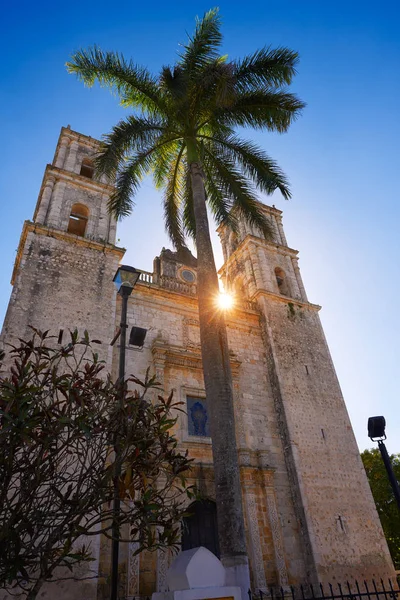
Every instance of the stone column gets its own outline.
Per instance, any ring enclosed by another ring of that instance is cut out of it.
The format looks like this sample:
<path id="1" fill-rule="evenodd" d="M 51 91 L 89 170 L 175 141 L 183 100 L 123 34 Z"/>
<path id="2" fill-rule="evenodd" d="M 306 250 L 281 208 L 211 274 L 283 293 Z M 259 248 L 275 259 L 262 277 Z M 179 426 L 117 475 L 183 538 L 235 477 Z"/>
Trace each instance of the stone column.
<path id="1" fill-rule="evenodd" d="M 64 193 L 66 187 L 66 183 L 62 181 L 58 180 L 55 185 L 52 196 L 52 200 L 51 205 L 48 212 L 46 221 L 48 226 L 61 227 L 60 219 Z"/>
<path id="2" fill-rule="evenodd" d="M 274 233 L 274 237 L 275 238 L 270 241 L 275 241 L 275 243 L 284 245 L 283 244 L 283 242 L 282 238 L 281 233 L 278 226 L 277 219 L 276 215 L 271 215 L 270 218 L 271 225 Z"/>
<path id="3" fill-rule="evenodd" d="M 302 300 L 302 295 L 299 287 L 297 278 L 294 269 L 294 265 L 291 256 L 287 255 L 286 254 L 285 259 L 287 266 L 286 270 L 287 272 L 287 277 L 289 288 L 290 288 L 289 293 L 290 296 L 297 299 Z"/>
<path id="4" fill-rule="evenodd" d="M 260 267 L 257 255 L 257 250 L 256 246 L 252 243 L 250 244 L 249 245 L 249 250 L 255 281 L 255 282 L 257 289 L 263 289 L 263 283 L 260 270 Z"/>
<path id="5" fill-rule="evenodd" d="M 239 460 L 245 512 L 250 543 L 249 553 L 251 562 L 251 569 L 255 590 L 267 591 L 267 587 L 263 559 L 258 516 L 256 491 L 259 489 L 258 474 L 258 468 L 252 466 L 252 453 L 248 450 L 243 449 L 239 451 Z"/>
<path id="6" fill-rule="evenodd" d="M 249 299 L 250 298 L 254 295 L 257 290 L 256 284 L 255 283 L 253 271 L 251 263 L 250 257 L 244 259 L 244 263 L 246 276 L 246 284 L 248 288 L 249 295 Z"/>
<path id="7" fill-rule="evenodd" d="M 116 245 L 116 234 L 117 224 L 114 218 L 110 213 L 109 215 L 109 219 L 108 238 L 108 243 Z"/>
<path id="8" fill-rule="evenodd" d="M 281 244 L 285 246 L 287 246 L 287 242 L 284 231 L 282 223 L 282 217 L 281 215 L 277 215 L 276 217 L 276 221 L 279 233 L 281 240 Z"/>
<path id="9" fill-rule="evenodd" d="M 70 142 L 70 139 L 66 137 L 63 137 L 60 143 L 60 146 L 55 163 L 55 167 L 62 169 L 64 168 L 65 159 L 67 150 Z"/>
<path id="10" fill-rule="evenodd" d="M 167 574 L 169 567 L 171 563 L 171 551 L 168 549 L 165 550 L 159 549 L 157 551 L 157 565 L 156 584 L 157 592 L 164 592 L 168 591 L 167 578 Z"/>
<path id="11" fill-rule="evenodd" d="M 300 275 L 300 270 L 298 265 L 298 261 L 297 257 L 292 257 L 291 260 L 293 267 L 295 275 L 299 288 L 302 300 L 305 302 L 308 302 L 308 300 L 305 288 L 303 284 L 301 274 Z"/>
<path id="12" fill-rule="evenodd" d="M 155 372 L 157 380 L 161 385 L 164 389 L 164 374 L 167 355 L 167 351 L 165 342 L 160 337 L 155 340 L 153 344 L 152 350 L 153 358 L 153 363 L 155 368 Z"/>
<path id="13" fill-rule="evenodd" d="M 135 554 L 139 546 L 138 542 L 129 542 L 128 551 L 128 562 L 127 585 L 127 598 L 130 599 L 135 597 L 139 595 L 139 576 L 140 558 L 140 554 Z"/>
<path id="14" fill-rule="evenodd" d="M 285 559 L 282 533 L 281 526 L 277 509 L 273 477 L 273 471 L 269 465 L 269 453 L 266 451 L 258 451 L 260 469 L 262 474 L 267 504 L 267 508 L 273 542 L 276 568 L 279 586 L 284 588 L 288 586 L 288 577 Z"/>
<path id="15" fill-rule="evenodd" d="M 64 168 L 65 170 L 74 172 L 76 163 L 77 152 L 79 148 L 79 146 L 77 142 L 76 141 L 72 141 L 69 147 L 69 151 L 67 159 L 66 159 Z"/>
<path id="16" fill-rule="evenodd" d="M 245 429 L 244 423 L 243 404 L 241 400 L 240 391 L 239 375 L 240 363 L 238 362 L 234 363 L 233 364 L 231 360 L 231 365 L 234 401 L 235 417 L 236 440 L 238 449 L 247 447 Z"/>
<path id="17" fill-rule="evenodd" d="M 45 224 L 50 204 L 54 186 L 56 179 L 51 176 L 47 176 L 46 180 L 42 195 L 40 201 L 38 212 L 35 219 L 35 223 Z"/>

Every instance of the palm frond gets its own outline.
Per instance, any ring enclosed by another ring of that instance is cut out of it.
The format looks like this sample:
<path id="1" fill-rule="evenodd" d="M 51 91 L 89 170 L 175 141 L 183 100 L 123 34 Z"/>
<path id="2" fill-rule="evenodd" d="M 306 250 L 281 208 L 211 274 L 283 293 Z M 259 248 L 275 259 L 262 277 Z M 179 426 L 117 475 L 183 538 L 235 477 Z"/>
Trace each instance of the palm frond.
<path id="1" fill-rule="evenodd" d="M 264 47 L 238 61 L 233 62 L 235 75 L 238 87 L 242 91 L 251 91 L 259 89 L 261 87 L 275 88 L 290 84 L 296 72 L 296 66 L 299 60 L 298 53 L 283 47 L 272 49 L 268 47 Z"/>
<path id="2" fill-rule="evenodd" d="M 204 117 L 212 115 L 215 110 L 218 106 L 229 107 L 236 97 L 235 86 L 235 81 L 232 75 L 233 73 L 232 65 L 225 62 L 225 57 L 218 57 L 204 65 L 198 72 L 197 77 L 190 80 L 187 89 L 188 102 L 195 116 L 198 123 L 200 123 Z"/>
<path id="3" fill-rule="evenodd" d="M 226 125 L 233 127 L 239 126 L 246 127 L 251 127 L 257 129 L 265 129 L 272 131 L 285 132 L 293 122 L 297 119 L 305 105 L 293 94 L 282 92 L 275 92 L 261 90 L 253 92 L 248 92 L 238 95 L 234 103 L 227 108 L 218 108 L 215 113 L 215 118 Z"/>
<path id="4" fill-rule="evenodd" d="M 220 139 L 216 138 L 208 138 L 210 144 L 213 150 L 222 160 L 226 159 L 231 163 L 239 167 L 248 178 L 253 181 L 259 190 L 267 194 L 271 194 L 278 189 L 287 200 L 291 197 L 288 180 L 275 161 L 270 158 L 265 152 L 254 143 L 245 141 L 236 136 L 231 136 Z"/>
<path id="5" fill-rule="evenodd" d="M 140 152 L 144 149 L 156 144 L 157 140 L 165 130 L 161 119 L 149 119 L 137 116 L 130 116 L 113 127 L 110 133 L 103 136 L 103 142 L 101 147 L 101 151 L 97 156 L 95 162 L 96 171 L 98 175 L 106 174 L 109 177 L 114 178 L 118 170 L 124 162 L 126 156 L 131 152 Z"/>
<path id="6" fill-rule="evenodd" d="M 218 8 L 214 8 L 205 13 L 202 19 L 196 18 L 196 28 L 193 36 L 184 47 L 184 51 L 180 55 L 180 65 L 187 75 L 192 76 L 207 63 L 218 58 L 218 50 L 222 42 L 222 35 L 220 30 L 221 22 Z"/>
<path id="7" fill-rule="evenodd" d="M 184 146 L 183 144 L 181 149 L 170 164 L 163 200 L 165 225 L 168 235 L 176 248 L 184 247 L 184 236 L 182 224 L 180 206 L 181 208 L 184 186 L 184 166 L 182 162 L 182 157 Z"/>
<path id="8" fill-rule="evenodd" d="M 231 197 L 224 195 L 222 186 L 218 185 L 219 181 L 219 176 L 213 164 L 213 160 L 207 152 L 204 152 L 202 163 L 203 170 L 205 175 L 205 185 L 207 201 L 216 222 L 219 224 L 223 222 L 228 225 L 234 230 L 236 230 L 237 221 L 232 211 L 233 202 Z"/>
<path id="9" fill-rule="evenodd" d="M 185 94 L 187 90 L 187 81 L 183 69 L 179 65 L 175 65 L 173 69 L 168 66 L 164 66 L 161 71 L 160 78 L 160 87 L 175 100 L 179 100 L 185 97 Z"/>
<path id="10" fill-rule="evenodd" d="M 134 205 L 133 199 L 144 177 L 151 171 L 152 165 L 152 154 L 154 151 L 154 146 L 146 151 L 141 152 L 135 155 L 127 164 L 124 168 L 120 170 L 117 176 L 115 184 L 115 190 L 108 202 L 108 211 L 113 214 L 117 220 L 129 215 Z"/>
<path id="11" fill-rule="evenodd" d="M 155 150 L 153 165 L 153 180 L 157 189 L 165 188 L 167 180 L 171 172 L 171 166 L 175 161 L 177 156 L 181 157 L 185 148 L 184 142 L 180 139 L 174 139 L 161 145 Z"/>
<path id="12" fill-rule="evenodd" d="M 196 223 L 194 209 L 192 187 L 192 183 L 190 170 L 185 160 L 185 168 L 184 185 L 182 203 L 182 220 L 184 228 L 185 234 L 189 237 L 191 237 L 195 242 L 196 238 Z"/>
<path id="13" fill-rule="evenodd" d="M 243 218 L 253 226 L 255 226 L 263 233 L 266 238 L 272 237 L 273 231 L 270 222 L 262 210 L 262 206 L 255 194 L 251 183 L 236 167 L 234 163 L 226 159 L 221 159 L 209 149 L 205 148 L 205 155 L 208 157 L 209 167 L 214 174 L 214 181 L 221 191 L 222 195 L 232 201 L 232 209 L 235 214 Z"/>
<path id="14" fill-rule="evenodd" d="M 90 88 L 97 80 L 101 86 L 114 90 L 120 98 L 122 105 L 135 107 L 147 111 L 151 114 L 165 114 L 166 106 L 156 80 L 146 68 L 136 65 L 131 61 L 127 62 L 121 54 L 113 52 L 103 52 L 99 47 L 95 46 L 86 50 L 81 50 L 72 55 L 71 60 L 66 65 L 69 73 L 73 73 Z"/>

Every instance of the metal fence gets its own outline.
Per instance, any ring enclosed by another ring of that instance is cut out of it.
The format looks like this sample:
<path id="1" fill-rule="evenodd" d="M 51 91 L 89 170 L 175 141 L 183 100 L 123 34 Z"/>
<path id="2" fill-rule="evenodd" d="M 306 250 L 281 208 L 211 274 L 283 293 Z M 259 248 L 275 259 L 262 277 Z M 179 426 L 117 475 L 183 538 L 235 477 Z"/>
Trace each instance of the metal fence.
<path id="1" fill-rule="evenodd" d="M 268 591 L 264 590 L 248 590 L 249 600 L 397 600 L 400 595 L 400 590 L 397 582 L 393 582 L 389 579 L 386 583 L 381 579 L 378 583 L 374 580 L 370 582 L 364 581 L 360 584 L 358 581 L 332 584 L 331 583 L 314 585 L 310 584 L 284 588 L 271 587 Z"/>

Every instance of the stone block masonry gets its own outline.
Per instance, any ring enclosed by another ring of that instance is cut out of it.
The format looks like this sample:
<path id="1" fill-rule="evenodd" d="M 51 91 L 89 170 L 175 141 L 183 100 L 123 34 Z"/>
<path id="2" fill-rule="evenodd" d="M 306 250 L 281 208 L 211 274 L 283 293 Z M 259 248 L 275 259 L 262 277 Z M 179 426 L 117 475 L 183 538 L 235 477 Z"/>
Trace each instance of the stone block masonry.
<path id="1" fill-rule="evenodd" d="M 381 580 L 395 575 L 318 315 L 320 307 L 308 301 L 298 265 L 298 253 L 287 245 L 279 209 L 263 206 L 275 235 L 268 241 L 255 229 L 239 219 L 237 233 L 223 226 L 219 230 L 225 262 L 220 272 L 226 288 L 236 293 L 236 307 L 226 316 L 235 402 L 235 431 L 238 449 L 252 586 L 265 591 L 270 587 L 345 580 Z M 116 223 L 107 211 L 107 202 L 113 190 L 112 182 L 94 179 L 91 161 L 98 148 L 98 141 L 63 127 L 52 164 L 47 165 L 33 220 L 24 224 L 13 275 L 13 289 L 1 336 L 4 345 L 30 335 L 30 326 L 56 333 L 63 329 L 65 342 L 70 328 L 87 329 L 91 337 L 103 341 L 97 350 L 115 379 L 118 373 L 119 345 L 108 346 L 120 321 L 121 302 L 111 282 L 125 251 L 115 246 Z M 148 329 L 144 348 L 127 347 L 125 373 L 143 377 L 149 365 L 166 393 L 172 392 L 181 403 L 174 431 L 181 450 L 187 450 L 194 461 L 189 481 L 197 487 L 206 503 L 188 505 L 188 516 L 184 521 L 182 542 L 191 547 L 201 544 L 218 552 L 215 536 L 215 499 L 211 441 L 207 434 L 208 405 L 214 400 L 206 397 L 202 369 L 196 289 L 196 260 L 187 249 L 176 252 L 163 249 L 154 262 L 154 273 L 143 274 L 128 303 L 128 325 Z M 135 543 L 124 545 L 120 553 L 121 594 L 129 598 L 167 591 L 167 569 L 173 559 L 173 551 L 136 554 Z M 54 584 L 43 589 L 43 597 L 67 600 L 81 596 L 91 600 L 106 600 L 109 596 L 110 544 L 104 539 L 95 543 L 97 578 L 88 583 Z"/>

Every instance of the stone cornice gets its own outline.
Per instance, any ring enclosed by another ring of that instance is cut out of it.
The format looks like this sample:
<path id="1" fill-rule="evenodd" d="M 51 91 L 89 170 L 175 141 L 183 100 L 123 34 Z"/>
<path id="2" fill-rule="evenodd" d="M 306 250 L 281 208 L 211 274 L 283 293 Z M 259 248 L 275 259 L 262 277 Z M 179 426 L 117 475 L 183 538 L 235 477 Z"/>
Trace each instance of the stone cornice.
<path id="1" fill-rule="evenodd" d="M 107 243 L 103 243 L 92 240 L 63 231 L 57 229 L 53 229 L 41 224 L 34 223 L 30 221 L 25 221 L 24 224 L 15 261 L 11 280 L 11 284 L 14 285 L 15 280 L 22 257 L 27 236 L 30 232 L 47 237 L 51 237 L 56 239 L 65 241 L 75 246 L 79 246 L 96 250 L 100 252 L 116 254 L 120 261 L 125 253 L 125 249 Z"/>
<path id="2" fill-rule="evenodd" d="M 88 146 L 94 149 L 98 149 L 101 143 L 100 141 L 95 138 L 83 134 L 75 131 L 68 127 L 61 127 L 60 140 L 66 137 L 73 141 L 77 141 L 81 144 Z"/>
<path id="3" fill-rule="evenodd" d="M 202 370 L 202 361 L 200 348 L 196 350 L 193 348 L 187 349 L 183 347 L 170 345 L 166 343 L 161 339 L 156 339 L 153 343 L 151 351 L 153 356 L 154 363 L 159 367 L 172 367 Z M 234 355 L 231 355 L 230 360 L 233 378 L 237 378 L 238 376 L 241 363 Z"/>
<path id="4" fill-rule="evenodd" d="M 61 181 L 68 182 L 69 184 L 81 189 L 104 194 L 105 193 L 109 195 L 115 190 L 114 186 L 94 180 L 73 172 L 58 168 L 51 164 L 47 164 L 38 197 L 33 217 L 33 221 L 36 218 L 44 189 L 48 180 L 53 178 L 56 182 Z"/>
<path id="5" fill-rule="evenodd" d="M 157 306 L 161 304 L 165 307 L 165 301 L 170 301 L 168 308 L 169 311 L 182 313 L 182 308 L 186 308 L 188 316 L 193 314 L 198 315 L 198 304 L 197 297 L 183 294 L 160 286 L 154 283 L 150 283 L 139 281 L 136 285 L 134 295 L 136 291 L 143 295 L 147 305 L 150 304 Z M 226 318 L 227 325 L 234 324 L 238 324 L 242 321 L 247 323 L 247 330 L 248 326 L 249 317 L 254 319 L 258 322 L 259 314 L 258 310 L 254 310 L 249 308 L 243 308 L 238 304 Z"/>
<path id="6" fill-rule="evenodd" d="M 275 215 L 280 217 L 283 213 L 284 212 L 280 210 L 273 206 L 270 206 L 258 201 L 258 203 L 265 211 Z M 227 227 L 226 225 L 222 223 L 217 227 L 216 232 L 219 233 L 225 228 Z"/>
<path id="7" fill-rule="evenodd" d="M 248 234 L 245 238 L 242 243 L 244 245 L 248 244 L 251 242 L 258 246 L 265 247 L 283 255 L 287 255 L 288 254 L 294 257 L 297 257 L 299 251 L 285 245 L 279 244 L 275 242 L 261 239 L 261 238 Z"/>
<path id="8" fill-rule="evenodd" d="M 95 179 L 92 179 L 71 171 L 67 171 L 50 164 L 47 164 L 45 172 L 45 179 L 52 176 L 57 180 L 65 181 L 74 184 L 78 187 L 91 191 L 111 193 L 115 190 L 115 186 L 101 182 Z"/>
<path id="9" fill-rule="evenodd" d="M 252 235 L 248 234 L 219 270 L 218 273 L 223 275 L 225 271 L 230 265 L 235 263 L 235 261 L 241 260 L 243 254 L 250 244 L 253 244 L 260 247 L 267 247 L 271 251 L 285 256 L 289 255 L 297 259 L 298 251 L 287 246 L 285 246 L 256 237 Z"/>
<path id="10" fill-rule="evenodd" d="M 321 306 L 311 303 L 303 301 L 293 297 L 285 296 L 280 294 L 276 294 L 265 289 L 258 289 L 253 295 L 251 299 L 256 300 L 261 297 L 267 297 L 276 301 L 286 304 L 290 303 L 294 305 L 302 308 L 306 308 L 312 310 L 317 311 L 321 310 Z"/>

